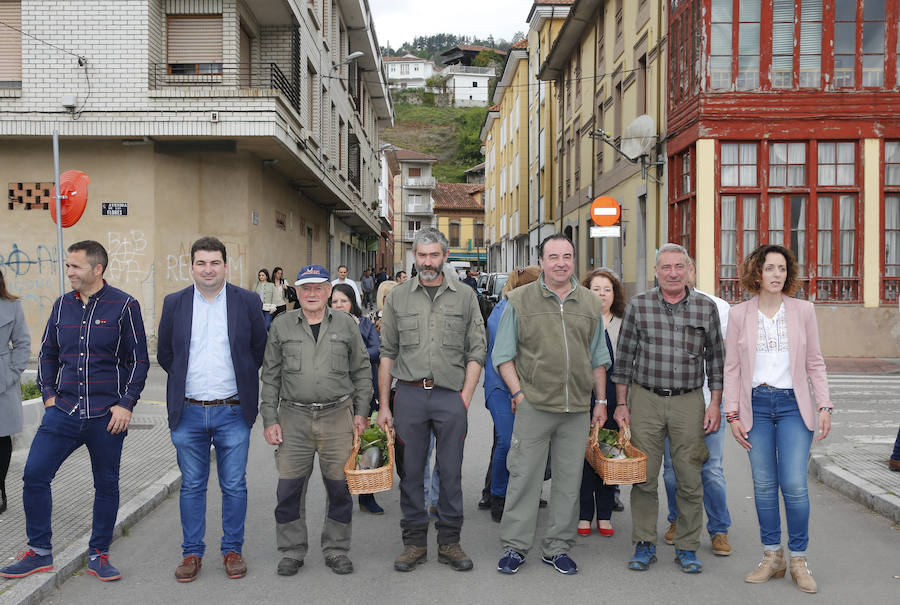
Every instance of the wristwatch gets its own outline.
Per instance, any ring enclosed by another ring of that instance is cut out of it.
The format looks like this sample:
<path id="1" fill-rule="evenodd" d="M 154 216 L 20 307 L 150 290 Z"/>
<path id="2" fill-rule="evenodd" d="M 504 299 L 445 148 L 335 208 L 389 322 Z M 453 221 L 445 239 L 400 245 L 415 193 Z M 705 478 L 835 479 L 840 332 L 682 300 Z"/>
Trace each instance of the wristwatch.
<path id="1" fill-rule="evenodd" d="M 608 402 L 608 400 L 606 399 L 596 399 L 594 400 L 596 405 L 606 405 Z"/>

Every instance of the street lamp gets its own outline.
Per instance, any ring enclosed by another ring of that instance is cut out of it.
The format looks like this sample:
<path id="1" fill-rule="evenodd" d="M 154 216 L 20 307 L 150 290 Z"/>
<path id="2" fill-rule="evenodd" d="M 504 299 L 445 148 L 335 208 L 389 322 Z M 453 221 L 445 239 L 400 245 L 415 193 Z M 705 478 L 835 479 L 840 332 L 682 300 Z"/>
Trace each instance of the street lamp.
<path id="1" fill-rule="evenodd" d="M 357 59 L 362 57 L 365 53 L 361 51 L 354 51 L 348 55 L 346 59 L 332 66 L 332 70 L 333 70 L 344 65 L 346 65 Z"/>

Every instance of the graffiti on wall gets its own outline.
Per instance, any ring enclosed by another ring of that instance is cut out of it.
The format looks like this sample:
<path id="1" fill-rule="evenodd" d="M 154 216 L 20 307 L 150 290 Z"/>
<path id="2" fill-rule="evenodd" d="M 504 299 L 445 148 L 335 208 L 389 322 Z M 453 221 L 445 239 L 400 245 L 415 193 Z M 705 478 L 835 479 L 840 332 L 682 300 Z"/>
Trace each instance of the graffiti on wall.
<path id="1" fill-rule="evenodd" d="M 58 257 L 55 245 L 47 245 L 41 244 L 31 247 L 20 248 L 18 244 L 14 242 L 7 247 L 0 248 L 0 265 L 3 269 L 9 291 L 20 298 L 25 305 L 35 305 L 42 309 L 51 307 L 58 294 L 57 261 Z"/>
<path id="2" fill-rule="evenodd" d="M 176 250 L 166 255 L 166 281 L 173 282 L 192 282 L 190 271 L 191 264 L 190 251 L 191 243 L 181 242 Z M 237 243 L 223 240 L 226 248 L 228 270 L 226 278 L 231 283 L 246 287 L 245 270 L 246 246 Z"/>
<path id="3" fill-rule="evenodd" d="M 135 281 L 144 281 L 148 272 L 142 268 L 141 264 L 147 248 L 147 243 L 143 231 L 134 230 L 127 232 L 108 232 L 107 247 L 109 262 L 107 269 L 107 275 L 113 281 L 121 283 Z"/>

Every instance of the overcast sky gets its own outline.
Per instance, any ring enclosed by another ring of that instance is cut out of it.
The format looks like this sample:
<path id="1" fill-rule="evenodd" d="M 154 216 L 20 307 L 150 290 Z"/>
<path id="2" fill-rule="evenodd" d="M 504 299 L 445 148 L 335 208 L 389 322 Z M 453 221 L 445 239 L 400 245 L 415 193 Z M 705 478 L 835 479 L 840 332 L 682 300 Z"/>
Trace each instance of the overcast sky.
<path id="1" fill-rule="evenodd" d="M 517 31 L 527 32 L 526 18 L 533 3 L 529 0 L 453 0 L 449 1 L 421 0 L 368 0 L 374 17 L 377 38 L 380 45 L 386 46 L 389 42 L 392 48 L 397 48 L 405 42 L 411 42 L 415 36 L 443 33 L 474 36 L 485 38 L 489 35 L 510 40 Z"/>

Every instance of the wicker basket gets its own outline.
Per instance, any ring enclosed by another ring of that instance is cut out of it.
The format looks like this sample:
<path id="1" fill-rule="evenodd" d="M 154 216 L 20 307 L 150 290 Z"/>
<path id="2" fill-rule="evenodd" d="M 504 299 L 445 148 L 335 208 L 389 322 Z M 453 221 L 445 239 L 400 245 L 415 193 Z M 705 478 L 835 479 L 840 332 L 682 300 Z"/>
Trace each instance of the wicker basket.
<path id="1" fill-rule="evenodd" d="M 632 484 L 645 482 L 647 477 L 647 455 L 630 444 L 630 428 L 624 424 L 618 433 L 618 445 L 623 448 L 628 458 L 624 459 L 610 459 L 603 456 L 600 450 L 597 440 L 600 424 L 598 423 L 591 429 L 586 451 L 585 458 L 607 485 Z"/>
<path id="2" fill-rule="evenodd" d="M 371 494 L 391 490 L 393 485 L 395 459 L 394 454 L 394 436 L 392 428 L 387 430 L 388 445 L 388 463 L 376 469 L 356 470 L 356 457 L 359 452 L 360 441 L 358 433 L 354 430 L 353 448 L 344 468 L 345 476 L 349 491 L 352 495 L 365 494 Z"/>

